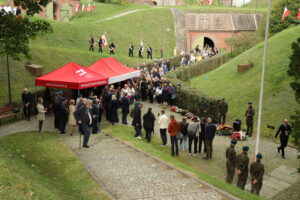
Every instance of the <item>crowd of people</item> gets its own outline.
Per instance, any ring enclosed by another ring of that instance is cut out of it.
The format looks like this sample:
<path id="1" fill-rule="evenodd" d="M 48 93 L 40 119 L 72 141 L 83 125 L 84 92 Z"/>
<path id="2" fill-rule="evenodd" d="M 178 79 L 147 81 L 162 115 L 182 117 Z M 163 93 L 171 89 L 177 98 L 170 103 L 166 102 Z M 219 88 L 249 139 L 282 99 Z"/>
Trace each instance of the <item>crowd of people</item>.
<path id="1" fill-rule="evenodd" d="M 199 45 L 196 45 L 195 49 L 190 52 L 187 52 L 181 51 L 182 58 L 181 62 L 181 66 L 185 66 L 196 62 L 199 62 L 206 59 L 218 54 L 219 52 L 219 51 L 215 46 L 214 48 L 206 44 L 204 48 L 202 49 L 201 50 Z"/>
<path id="2" fill-rule="evenodd" d="M 3 14 L 10 13 L 11 13 L 16 16 L 20 16 L 22 13 L 21 8 L 19 6 L 15 7 L 12 7 L 8 5 L 1 5 L 0 7 L 0 11 L 2 11 L 5 13 Z"/>

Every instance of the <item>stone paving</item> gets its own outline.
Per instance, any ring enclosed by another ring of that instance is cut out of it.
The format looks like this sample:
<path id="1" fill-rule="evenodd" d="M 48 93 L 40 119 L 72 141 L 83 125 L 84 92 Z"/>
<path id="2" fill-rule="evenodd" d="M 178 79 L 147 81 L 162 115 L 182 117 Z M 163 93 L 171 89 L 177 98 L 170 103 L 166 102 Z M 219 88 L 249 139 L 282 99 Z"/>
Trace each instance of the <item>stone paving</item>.
<path id="1" fill-rule="evenodd" d="M 90 142 L 91 148 L 78 150 L 78 138 L 64 136 L 63 139 L 68 146 L 74 150 L 82 161 L 104 187 L 114 198 L 126 200 L 130 199 L 157 200 L 187 200 L 200 199 L 204 200 L 225 199 L 223 195 L 219 194 L 216 190 L 209 188 L 196 180 L 167 165 L 152 158 L 109 137 L 99 133 L 98 135 L 94 136 Z"/>

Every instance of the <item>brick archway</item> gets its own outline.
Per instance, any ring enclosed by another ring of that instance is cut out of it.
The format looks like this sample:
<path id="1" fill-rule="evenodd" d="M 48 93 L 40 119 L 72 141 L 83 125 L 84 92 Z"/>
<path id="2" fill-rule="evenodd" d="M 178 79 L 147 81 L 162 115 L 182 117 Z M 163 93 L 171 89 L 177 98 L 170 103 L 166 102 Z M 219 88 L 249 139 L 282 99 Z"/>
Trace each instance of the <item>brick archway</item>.
<path id="1" fill-rule="evenodd" d="M 202 48 L 205 46 L 206 40 L 210 40 L 213 44 L 209 46 L 215 47 L 219 48 L 218 41 L 213 35 L 209 34 L 200 34 L 195 37 L 193 37 L 191 43 L 192 41 L 192 48 L 195 48 L 196 45 L 199 45 L 201 49 Z"/>

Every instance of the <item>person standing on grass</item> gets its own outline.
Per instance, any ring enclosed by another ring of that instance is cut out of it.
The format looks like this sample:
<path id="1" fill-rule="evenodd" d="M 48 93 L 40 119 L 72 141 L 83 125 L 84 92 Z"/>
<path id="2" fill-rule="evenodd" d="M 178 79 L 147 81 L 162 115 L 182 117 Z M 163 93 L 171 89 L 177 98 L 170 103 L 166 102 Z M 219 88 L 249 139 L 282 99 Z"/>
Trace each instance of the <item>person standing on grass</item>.
<path id="1" fill-rule="evenodd" d="M 151 48 L 150 44 L 148 44 L 147 53 L 147 59 L 151 59 L 152 61 L 152 46 Z"/>
<path id="2" fill-rule="evenodd" d="M 127 116 L 129 113 L 130 102 L 129 99 L 127 92 L 125 92 L 124 91 L 123 96 L 121 99 L 122 115 L 122 124 L 126 125 L 128 124 L 127 121 Z M 124 89 L 123 87 L 122 91 Z M 122 92 L 121 93 L 122 95 Z"/>
<path id="3" fill-rule="evenodd" d="M 197 144 L 200 131 L 201 133 L 201 128 L 200 124 L 197 120 L 197 118 L 195 115 L 192 120 L 193 121 L 189 123 L 188 127 L 187 131 L 188 129 L 189 145 L 189 154 L 187 155 L 191 155 L 192 151 L 192 145 L 194 145 L 194 156 L 198 155 L 197 154 Z"/>
<path id="4" fill-rule="evenodd" d="M 236 146 L 237 142 L 237 140 L 231 140 L 230 148 L 229 146 L 226 150 L 226 156 L 227 160 L 226 163 L 227 173 L 226 182 L 231 184 L 233 180 L 234 175 L 236 167 L 236 152 L 234 148 Z"/>
<path id="5" fill-rule="evenodd" d="M 98 48 L 99 46 L 98 52 L 102 52 L 100 53 L 104 52 L 102 51 L 103 45 L 103 41 L 102 37 L 99 37 L 98 42 Z"/>
<path id="6" fill-rule="evenodd" d="M 179 155 L 178 142 L 177 135 L 181 130 L 180 123 L 176 121 L 174 115 L 171 115 L 170 118 L 170 122 L 168 126 L 168 131 L 170 135 L 171 145 L 171 155 L 174 156 L 176 155 L 177 156 Z"/>
<path id="7" fill-rule="evenodd" d="M 166 147 L 167 143 L 167 130 L 169 122 L 168 121 L 168 116 L 166 115 L 164 110 L 161 110 L 161 114 L 160 112 L 158 119 L 158 123 L 160 131 L 161 138 L 162 142 L 162 147 Z"/>
<path id="8" fill-rule="evenodd" d="M 249 158 L 247 154 L 248 154 L 249 148 L 248 146 L 244 146 L 243 148 L 243 152 L 237 156 L 237 175 L 238 173 L 237 187 L 238 187 L 243 190 L 244 190 L 247 180 L 248 176 L 248 172 Z"/>
<path id="9" fill-rule="evenodd" d="M 251 193 L 253 193 L 257 195 L 259 195 L 259 193 L 262 187 L 263 182 L 264 170 L 264 166 L 265 165 L 261 164 L 262 154 L 258 153 L 256 156 L 256 162 L 253 162 L 250 166 L 251 184 Z"/>
<path id="10" fill-rule="evenodd" d="M 134 47 L 134 46 L 131 41 L 129 48 L 129 57 L 133 57 Z"/>
<path id="11" fill-rule="evenodd" d="M 109 45 L 110 54 L 114 55 L 115 53 L 114 52 L 116 48 L 116 47 L 113 41 L 111 41 L 111 43 Z"/>
<path id="12" fill-rule="evenodd" d="M 184 138 L 180 139 L 180 148 L 179 146 L 180 151 L 182 150 L 187 151 L 188 147 L 187 149 L 188 139 L 188 127 L 189 123 L 187 122 L 187 118 L 185 117 L 183 117 L 181 123 L 180 121 L 181 131 L 182 135 L 183 133 L 183 137 Z"/>
<path id="13" fill-rule="evenodd" d="M 212 119 L 211 118 L 207 118 L 207 123 L 205 128 L 205 132 L 204 136 L 206 149 L 206 157 L 203 159 L 212 159 L 213 145 L 213 140 L 215 136 L 216 132 L 216 125 L 212 123 Z"/>
<path id="14" fill-rule="evenodd" d="M 30 92 L 29 92 L 27 88 L 24 88 L 23 92 L 21 96 L 22 97 L 23 109 L 25 120 L 26 120 L 30 121 L 31 107 L 32 100 L 32 96 Z"/>
<path id="15" fill-rule="evenodd" d="M 280 132 L 280 144 L 281 144 L 277 149 L 279 154 L 280 152 L 280 150 L 282 154 L 282 158 L 285 159 L 285 152 L 284 150 L 288 143 L 289 135 L 290 135 L 292 131 L 291 127 L 288 123 L 288 121 L 286 118 L 283 123 L 283 124 L 280 125 L 276 133 L 275 137 L 276 139 L 278 135 Z"/>
<path id="16" fill-rule="evenodd" d="M 144 49 L 143 45 L 140 44 L 139 47 L 138 51 L 139 57 L 139 58 L 143 58 L 142 52 L 143 54 Z"/>
<path id="17" fill-rule="evenodd" d="M 145 137 L 149 143 L 151 140 L 151 136 L 154 130 L 154 123 L 156 119 L 153 113 L 152 112 L 152 108 L 148 108 L 148 112 L 143 116 L 143 126 L 146 132 L 146 136 Z"/>
<path id="18" fill-rule="evenodd" d="M 142 139 L 141 136 L 142 123 L 141 114 L 141 110 L 143 106 L 144 105 L 139 102 L 136 102 L 134 106 L 134 111 L 132 125 L 133 126 L 135 127 L 135 135 L 134 137 L 138 139 Z"/>
<path id="19" fill-rule="evenodd" d="M 89 39 L 89 45 L 90 43 L 89 51 L 94 51 L 94 42 L 95 44 L 93 36 L 91 35 Z"/>
<path id="20" fill-rule="evenodd" d="M 90 127 L 92 123 L 92 115 L 90 109 L 92 105 L 92 101 L 90 100 L 86 100 L 85 102 L 85 106 L 83 106 L 75 111 L 74 114 L 75 118 L 77 122 L 81 127 L 82 132 L 84 136 L 83 143 L 83 148 L 89 148 L 88 144 L 90 135 Z"/>
<path id="21" fill-rule="evenodd" d="M 75 132 L 76 120 L 74 116 L 74 112 L 76 111 L 75 102 L 73 99 L 71 101 L 70 99 L 69 114 L 69 119 L 68 123 L 70 127 L 70 134 L 71 136 L 75 135 Z"/>
<path id="22" fill-rule="evenodd" d="M 39 98 L 38 100 L 37 109 L 38 112 L 37 119 L 39 122 L 39 131 L 40 133 L 45 131 L 42 130 L 43 123 L 45 119 L 45 114 L 47 110 L 47 109 L 44 108 L 43 102 L 43 98 Z"/>
<path id="23" fill-rule="evenodd" d="M 160 51 L 160 58 L 163 59 L 164 51 L 163 46 L 161 44 Z"/>
<path id="24" fill-rule="evenodd" d="M 202 150 L 202 143 L 203 145 L 203 152 L 206 153 L 205 141 L 204 137 L 205 133 L 206 122 L 206 118 L 204 117 L 202 117 L 200 123 L 201 128 L 201 132 L 199 134 L 199 146 L 198 153 L 200 154 Z"/>
<path id="25" fill-rule="evenodd" d="M 247 134 L 250 138 L 252 136 L 253 128 L 254 119 L 255 111 L 252 106 L 252 102 L 248 102 L 248 108 L 245 113 L 246 121 L 247 128 L 246 132 L 246 136 Z"/>

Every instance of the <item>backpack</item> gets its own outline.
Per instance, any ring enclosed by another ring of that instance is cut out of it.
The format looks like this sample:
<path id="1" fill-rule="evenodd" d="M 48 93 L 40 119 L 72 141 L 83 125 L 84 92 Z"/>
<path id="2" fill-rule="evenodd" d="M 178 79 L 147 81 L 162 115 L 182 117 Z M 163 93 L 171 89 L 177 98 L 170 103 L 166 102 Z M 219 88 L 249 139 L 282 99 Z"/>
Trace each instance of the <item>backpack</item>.
<path id="1" fill-rule="evenodd" d="M 134 118 L 134 108 L 132 108 L 130 112 L 130 117 L 133 118 Z"/>

